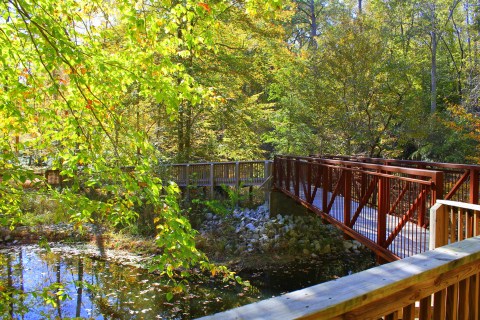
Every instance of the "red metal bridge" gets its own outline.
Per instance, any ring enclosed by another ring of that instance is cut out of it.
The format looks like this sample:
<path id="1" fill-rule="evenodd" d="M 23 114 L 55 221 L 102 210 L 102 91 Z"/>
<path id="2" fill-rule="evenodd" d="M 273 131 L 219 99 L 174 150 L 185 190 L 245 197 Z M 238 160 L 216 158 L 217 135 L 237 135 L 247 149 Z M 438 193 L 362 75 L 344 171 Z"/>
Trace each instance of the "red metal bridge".
<path id="1" fill-rule="evenodd" d="M 479 178 L 480 166 L 459 164 L 436 163 L 356 157 L 332 156 L 314 156 L 308 157 L 278 156 L 274 158 L 273 173 L 273 186 L 317 214 L 323 219 L 337 226 L 349 236 L 371 248 L 381 260 L 392 261 L 424 252 L 429 250 L 429 209 L 439 199 L 453 200 L 475 204 L 479 204 Z M 465 221 L 461 220 L 461 228 L 471 233 L 480 227 L 478 219 L 473 220 L 466 215 Z"/>

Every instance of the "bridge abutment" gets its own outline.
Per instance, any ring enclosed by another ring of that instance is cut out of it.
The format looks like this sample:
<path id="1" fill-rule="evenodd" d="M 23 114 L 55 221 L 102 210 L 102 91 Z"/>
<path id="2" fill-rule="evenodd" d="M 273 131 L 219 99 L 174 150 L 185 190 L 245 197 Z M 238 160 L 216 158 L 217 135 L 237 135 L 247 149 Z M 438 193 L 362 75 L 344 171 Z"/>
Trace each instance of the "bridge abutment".
<path id="1" fill-rule="evenodd" d="M 313 213 L 293 199 L 289 197 L 282 192 L 274 189 L 270 191 L 269 198 L 269 203 L 270 215 L 274 216 L 278 214 L 287 214 L 297 216 L 305 216 L 310 215 Z"/>

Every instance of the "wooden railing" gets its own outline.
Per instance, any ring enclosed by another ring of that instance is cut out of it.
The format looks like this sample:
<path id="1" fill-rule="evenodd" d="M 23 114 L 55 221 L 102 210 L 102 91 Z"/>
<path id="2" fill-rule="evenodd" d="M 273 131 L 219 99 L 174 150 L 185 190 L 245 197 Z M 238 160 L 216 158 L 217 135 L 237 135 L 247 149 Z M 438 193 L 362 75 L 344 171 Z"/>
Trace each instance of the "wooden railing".
<path id="1" fill-rule="evenodd" d="M 426 228 L 428 224 L 427 211 L 443 193 L 443 173 L 439 171 L 416 169 L 347 161 L 306 157 L 276 156 L 274 162 L 274 187 L 295 199 L 331 223 L 335 224 L 347 234 L 368 246 L 384 259 L 391 261 L 428 250 L 429 237 Z"/>
<path id="2" fill-rule="evenodd" d="M 476 165 L 447 163 L 442 163 L 418 161 L 374 158 L 350 156 L 315 155 L 314 158 L 333 159 L 366 163 L 370 163 L 413 168 L 441 171 L 444 173 L 443 188 L 445 195 L 442 199 L 475 204 L 480 204 L 480 194 L 479 190 L 480 184 L 480 166 Z"/>
<path id="3" fill-rule="evenodd" d="M 436 204 L 430 209 L 430 250 L 451 243 L 457 242 L 469 238 L 480 235 L 480 205 L 471 204 L 444 200 L 438 200 Z"/>
<path id="4" fill-rule="evenodd" d="M 222 185 L 238 187 L 241 186 L 263 186 L 271 176 L 272 168 L 272 161 L 268 160 L 258 160 L 254 161 L 228 162 L 195 163 L 164 165 L 162 174 L 168 179 L 175 182 L 182 187 L 190 186 L 205 187 L 209 187 L 213 195 L 213 187 Z"/>
<path id="5" fill-rule="evenodd" d="M 290 319 L 401 319 L 406 320 L 421 319 L 480 319 L 480 237 L 474 237 L 430 251 L 377 267 L 355 274 L 273 298 L 202 318 L 202 320 L 261 319 L 267 320 Z"/>

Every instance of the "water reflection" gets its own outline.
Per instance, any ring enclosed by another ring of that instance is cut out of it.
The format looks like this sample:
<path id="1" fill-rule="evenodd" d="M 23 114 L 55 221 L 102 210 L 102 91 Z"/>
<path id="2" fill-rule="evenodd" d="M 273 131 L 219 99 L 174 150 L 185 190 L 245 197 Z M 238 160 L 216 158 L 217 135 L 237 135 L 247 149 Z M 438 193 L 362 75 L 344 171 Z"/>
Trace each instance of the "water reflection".
<path id="1" fill-rule="evenodd" d="M 240 274 L 242 278 L 250 280 L 255 288 L 248 291 L 232 282 L 226 283 L 208 277 L 198 278 L 186 285 L 184 291 L 171 301 L 167 301 L 166 294 L 170 289 L 168 280 L 149 273 L 141 269 L 63 252 L 48 252 L 36 246 L 25 246 L 15 248 L 0 250 L 0 319 L 63 319 L 72 318 L 103 319 L 190 319 L 232 308 L 286 292 L 295 290 L 353 272 L 361 271 L 372 266 L 373 260 L 368 258 L 355 261 L 349 256 L 345 259 L 330 259 L 312 264 L 293 264 L 270 270 L 245 270 Z"/>
<path id="2" fill-rule="evenodd" d="M 186 287 L 184 292 L 178 295 L 169 303 L 164 296 L 168 289 L 166 280 L 136 268 L 103 261 L 95 260 L 79 256 L 68 256 L 45 252 L 36 247 L 24 247 L 0 251 L 0 316 L 5 319 L 62 319 L 74 317 L 96 319 L 189 319 L 248 303 L 258 299 L 258 292 L 245 293 L 242 288 L 231 283 L 217 282 L 209 278 L 201 279 Z"/>

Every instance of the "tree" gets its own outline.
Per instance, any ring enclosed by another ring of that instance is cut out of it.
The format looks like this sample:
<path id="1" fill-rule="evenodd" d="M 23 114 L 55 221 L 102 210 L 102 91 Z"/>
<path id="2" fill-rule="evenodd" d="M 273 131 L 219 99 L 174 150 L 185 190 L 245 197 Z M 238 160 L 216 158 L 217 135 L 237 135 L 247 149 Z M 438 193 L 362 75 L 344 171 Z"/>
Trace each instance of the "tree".
<path id="1" fill-rule="evenodd" d="M 214 91 L 198 82 L 192 75 L 190 58 L 215 52 L 214 33 L 222 31 L 216 28 L 216 20 L 231 4 L 225 1 L 209 4 L 194 1 L 168 2 L 71 2 L 10 0 L 2 2 L 0 23 L 0 64 L 1 143 L 0 170 L 2 177 L 0 184 L 0 223 L 13 227 L 22 221 L 21 204 L 23 192 L 22 184 L 28 179 L 34 182 L 35 176 L 25 166 L 22 156 L 37 155 L 36 161 L 46 162 L 55 169 L 59 169 L 65 180 L 64 189 L 56 190 L 40 183 L 42 190 L 66 205 L 72 221 L 79 226 L 87 221 L 108 222 L 115 226 L 131 223 L 138 215 L 134 207 L 148 205 L 156 212 L 157 241 L 164 253 L 158 257 L 157 267 L 170 275 L 179 267 L 189 268 L 193 264 L 209 266 L 204 255 L 195 249 L 194 233 L 187 219 L 181 213 L 176 200 L 178 188 L 160 180 L 155 174 L 159 152 L 151 142 L 142 112 L 153 105 L 162 106 L 171 117 L 183 117 L 200 105 L 210 105 L 214 99 Z M 281 4 L 277 2 L 246 1 L 243 8 L 249 15 L 272 14 Z M 183 145 L 186 149 L 191 148 L 187 141 Z"/>

